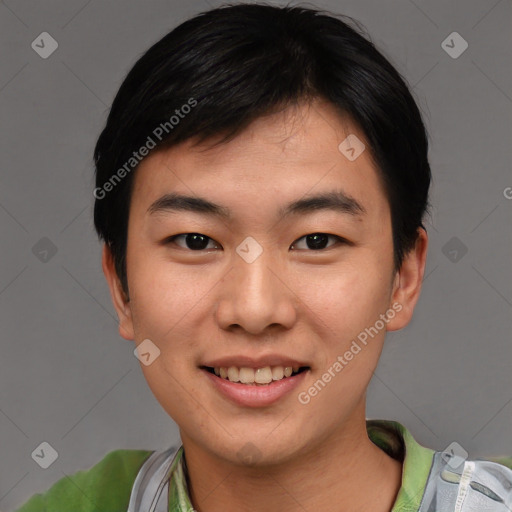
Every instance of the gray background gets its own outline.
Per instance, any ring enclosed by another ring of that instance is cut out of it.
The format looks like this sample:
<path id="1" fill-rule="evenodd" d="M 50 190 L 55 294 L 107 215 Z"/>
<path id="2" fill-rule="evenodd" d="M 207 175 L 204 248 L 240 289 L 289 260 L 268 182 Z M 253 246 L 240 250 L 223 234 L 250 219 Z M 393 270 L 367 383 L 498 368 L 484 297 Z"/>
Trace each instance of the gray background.
<path id="1" fill-rule="evenodd" d="M 1 76 L 0 81 L 1 142 L 0 227 L 2 236 L 0 276 L 0 323 L 2 332 L 0 366 L 0 510 L 11 510 L 64 476 L 96 464 L 108 451 L 120 448 L 157 449 L 177 442 L 179 431 L 151 394 L 133 352 L 134 344 L 119 338 L 115 314 L 101 268 L 101 249 L 92 227 L 93 147 L 121 81 L 142 52 L 185 19 L 198 12 L 221 4 L 213 0 L 131 2 L 86 0 L 36 2 L 8 0 L 0 3 Z M 412 323 L 404 330 L 388 335 L 385 349 L 368 393 L 368 418 L 396 419 L 404 424 L 421 444 L 440 450 L 456 439 L 473 457 L 512 454 L 512 342 L 512 232 L 510 228 L 512 203 L 503 192 L 512 186 L 511 163 L 512 68 L 511 63 L 511 0 L 489 1 L 354 0 L 313 2 L 309 4 L 352 16 L 365 25 L 373 41 L 407 79 L 424 114 L 431 141 L 430 159 L 434 178 L 432 190 L 433 213 L 427 224 L 430 243 L 424 288 Z M 43 440 L 53 445 L 60 457 L 47 469 L 39 468 L 30 455 Z M 30 45 L 44 30 L 57 40 L 59 47 L 47 60 L 40 57 Z M 467 50 L 455 60 L 440 45 L 455 30 L 470 44 Z M 49 245 L 46 236 L 58 252 L 42 253 Z"/>

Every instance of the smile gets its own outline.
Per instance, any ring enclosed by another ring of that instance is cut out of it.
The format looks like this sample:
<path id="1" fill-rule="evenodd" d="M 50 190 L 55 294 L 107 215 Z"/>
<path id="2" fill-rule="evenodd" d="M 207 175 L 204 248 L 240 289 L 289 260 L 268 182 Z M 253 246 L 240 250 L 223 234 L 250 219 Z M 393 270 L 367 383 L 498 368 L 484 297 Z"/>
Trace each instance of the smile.
<path id="1" fill-rule="evenodd" d="M 241 367 L 232 366 L 228 367 L 202 367 L 206 370 L 225 380 L 236 383 L 240 383 L 248 385 L 267 385 L 275 381 L 279 381 L 285 379 L 302 372 L 308 369 L 308 367 L 274 366 L 267 366 L 259 368 Z"/>
<path id="2" fill-rule="evenodd" d="M 252 408 L 267 407 L 286 397 L 301 384 L 311 371 L 310 367 L 306 366 L 295 367 L 291 366 L 261 366 L 257 368 L 229 366 L 201 366 L 200 370 L 214 390 L 222 396 L 238 406 Z"/>

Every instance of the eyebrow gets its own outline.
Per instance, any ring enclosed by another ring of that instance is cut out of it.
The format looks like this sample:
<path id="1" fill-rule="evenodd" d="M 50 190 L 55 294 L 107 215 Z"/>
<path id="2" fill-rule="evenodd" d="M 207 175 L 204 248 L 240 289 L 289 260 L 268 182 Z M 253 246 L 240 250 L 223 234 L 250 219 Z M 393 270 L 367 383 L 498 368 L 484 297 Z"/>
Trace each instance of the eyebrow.
<path id="1" fill-rule="evenodd" d="M 342 191 L 330 191 L 315 195 L 304 197 L 290 203 L 279 209 L 278 216 L 283 219 L 292 215 L 305 215 L 312 212 L 322 210 L 329 210 L 353 216 L 360 216 L 366 214 L 366 210 L 361 203 L 354 198 Z M 170 193 L 164 195 L 152 203 L 149 207 L 147 211 L 150 215 L 160 213 L 167 213 L 185 211 L 201 214 L 227 220 L 232 220 L 231 211 L 227 208 L 201 197 L 189 196 L 176 193 Z"/>

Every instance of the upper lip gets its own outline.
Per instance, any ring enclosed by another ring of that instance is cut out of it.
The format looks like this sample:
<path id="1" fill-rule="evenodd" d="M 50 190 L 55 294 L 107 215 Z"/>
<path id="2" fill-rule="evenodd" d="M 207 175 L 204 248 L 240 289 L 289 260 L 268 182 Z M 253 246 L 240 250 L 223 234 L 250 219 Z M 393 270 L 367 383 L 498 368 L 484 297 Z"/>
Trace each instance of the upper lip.
<path id="1" fill-rule="evenodd" d="M 220 368 L 223 367 L 228 368 L 232 366 L 240 368 L 242 367 L 253 368 L 261 368 L 269 366 L 298 367 L 310 366 L 306 363 L 283 355 L 275 354 L 271 354 L 259 357 L 252 357 L 241 355 L 236 356 L 236 355 L 211 360 L 203 364 L 203 366 L 215 368 L 216 367 Z"/>

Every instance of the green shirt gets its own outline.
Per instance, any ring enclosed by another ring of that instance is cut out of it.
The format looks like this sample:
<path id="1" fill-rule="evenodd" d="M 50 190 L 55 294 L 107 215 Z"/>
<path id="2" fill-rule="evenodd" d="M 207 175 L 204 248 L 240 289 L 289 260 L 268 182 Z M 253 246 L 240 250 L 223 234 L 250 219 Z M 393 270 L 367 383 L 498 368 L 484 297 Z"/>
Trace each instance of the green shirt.
<path id="1" fill-rule="evenodd" d="M 432 503 L 436 503 L 436 512 L 453 509 L 445 496 L 451 495 L 450 500 L 460 502 L 456 510 L 478 510 L 462 507 L 464 500 L 482 504 L 481 509 L 490 505 L 479 500 L 492 500 L 492 505 L 500 508 L 484 508 L 488 510 L 508 510 L 512 503 L 510 489 L 512 485 L 512 463 L 512 457 L 492 458 L 490 462 L 466 463 L 457 471 L 448 465 L 450 457 L 441 452 L 436 452 L 417 443 L 407 429 L 398 422 L 386 420 L 367 420 L 368 438 L 392 457 L 403 462 L 402 484 L 391 512 L 414 512 L 431 510 Z M 165 479 L 165 494 L 161 495 L 168 503 L 168 508 L 160 502 L 160 507 L 171 512 L 189 512 L 193 510 L 189 496 L 186 475 L 186 467 L 182 446 L 177 450 L 172 448 L 165 451 L 133 450 L 121 449 L 109 452 L 102 460 L 88 470 L 79 471 L 58 481 L 45 493 L 33 495 L 17 512 L 127 512 L 136 476 L 144 488 L 149 480 L 143 480 L 144 470 L 151 467 L 149 474 L 155 473 L 153 481 L 163 488 Z M 158 464 L 162 473 L 156 474 Z M 132 509 L 138 512 L 138 505 Z M 446 500 L 446 508 L 442 507 Z"/>

